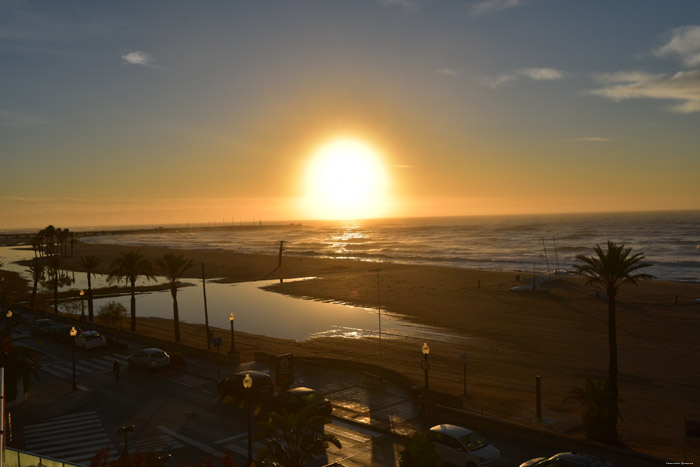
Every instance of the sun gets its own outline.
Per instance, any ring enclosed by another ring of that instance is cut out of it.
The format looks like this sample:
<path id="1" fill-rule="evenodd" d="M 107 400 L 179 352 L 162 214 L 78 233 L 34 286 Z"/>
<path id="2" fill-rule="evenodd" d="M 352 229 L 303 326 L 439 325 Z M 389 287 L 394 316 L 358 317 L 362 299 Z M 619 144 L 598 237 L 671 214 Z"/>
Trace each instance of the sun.
<path id="1" fill-rule="evenodd" d="M 388 202 L 388 176 L 378 152 L 368 144 L 352 139 L 340 139 L 324 144 L 313 153 L 306 172 L 305 187 L 306 194 L 304 208 L 312 218 L 323 219 L 355 219 L 379 217 L 385 215 Z"/>

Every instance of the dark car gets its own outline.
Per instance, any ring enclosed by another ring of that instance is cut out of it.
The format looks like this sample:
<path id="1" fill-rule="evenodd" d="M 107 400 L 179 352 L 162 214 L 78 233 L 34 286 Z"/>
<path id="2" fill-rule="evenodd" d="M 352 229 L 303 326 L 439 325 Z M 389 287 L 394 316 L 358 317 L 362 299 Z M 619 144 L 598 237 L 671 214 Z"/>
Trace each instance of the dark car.
<path id="1" fill-rule="evenodd" d="M 56 324 L 46 330 L 46 335 L 52 339 L 58 342 L 70 343 L 73 338 L 70 334 L 71 329 L 75 326 L 68 324 Z M 75 328 L 79 335 L 82 329 L 75 327 Z"/>
<path id="2" fill-rule="evenodd" d="M 563 452 L 548 458 L 538 458 L 532 459 L 521 464 L 520 467 L 612 467 L 613 464 L 591 455 L 582 453 Z"/>
<path id="3" fill-rule="evenodd" d="M 272 397 L 275 392 L 275 387 L 272 378 L 266 373 L 260 371 L 250 370 L 236 373 L 219 380 L 217 386 L 219 401 L 223 401 L 227 396 L 239 401 L 245 400 L 246 396 L 246 391 L 250 391 L 249 396 L 251 401 L 258 402 L 264 401 Z M 252 387 L 249 389 L 244 388 L 243 381 L 246 375 L 250 375 L 253 381 Z"/>
<path id="4" fill-rule="evenodd" d="M 31 325 L 31 331 L 32 335 L 37 336 L 45 336 L 49 335 L 53 332 L 53 328 L 57 327 L 57 323 L 49 319 L 35 319 Z"/>
<path id="5" fill-rule="evenodd" d="M 307 387 L 296 387 L 281 393 L 274 398 L 272 406 L 278 412 L 284 410 L 290 413 L 297 413 L 303 408 L 309 405 L 313 405 L 313 412 L 318 415 L 329 417 L 332 411 L 332 407 L 330 401 L 315 390 Z"/>

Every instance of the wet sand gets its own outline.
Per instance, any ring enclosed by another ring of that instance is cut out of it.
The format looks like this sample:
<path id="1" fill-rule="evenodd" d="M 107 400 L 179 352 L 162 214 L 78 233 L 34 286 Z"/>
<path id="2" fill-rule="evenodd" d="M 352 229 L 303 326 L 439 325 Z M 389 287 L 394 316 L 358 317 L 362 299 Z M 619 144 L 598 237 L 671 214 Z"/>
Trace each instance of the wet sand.
<path id="1" fill-rule="evenodd" d="M 402 315 L 408 320 L 437 327 L 471 338 L 468 344 L 447 343 L 438 338 L 430 343 L 430 388 L 461 395 L 463 386 L 461 354 L 468 353 L 467 405 L 500 415 L 535 418 L 535 375 L 542 375 L 544 416 L 561 430 L 578 424 L 578 406 L 563 401 L 570 388 L 582 385 L 586 376 L 606 376 L 608 359 L 607 302 L 594 296 L 593 289 L 574 277 L 554 282 L 546 293 L 510 292 L 510 288 L 521 284 L 512 273 L 284 256 L 282 267 L 277 268 L 277 256 L 239 254 L 231 251 L 177 250 L 197 262 L 188 277 L 201 278 L 201 263 L 205 264 L 207 278 L 221 278 L 227 282 L 315 276 L 313 280 L 284 283 L 273 287 L 273 291 L 312 299 L 333 300 L 374 308 L 380 294 L 382 310 Z M 693 301 L 700 296 L 700 285 L 647 280 L 638 286 L 626 285 L 620 291 L 617 310 L 621 407 L 623 419 L 619 424 L 623 442 L 637 450 L 676 460 L 681 460 L 683 415 L 697 413 L 700 398 L 699 341 L 700 304 Z M 300 343 L 280 339 L 236 333 L 236 344 L 245 359 L 258 350 L 273 353 L 293 352 L 299 355 L 322 355 L 366 361 L 400 371 L 422 386 L 423 375 L 420 365 L 422 340 L 384 336 L 380 350 L 378 339 L 322 338 Z M 104 259 L 98 272 L 107 272 L 112 260 L 129 246 L 76 244 L 73 259 L 66 258 L 64 265 L 79 270 L 76 259 L 92 253 Z M 172 339 L 172 322 L 142 318 L 136 330 Z M 189 325 L 182 335 L 194 345 L 206 346 L 199 325 Z M 143 253 L 154 260 L 170 250 L 163 248 L 141 247 Z M 225 349 L 228 332 L 222 329 Z"/>

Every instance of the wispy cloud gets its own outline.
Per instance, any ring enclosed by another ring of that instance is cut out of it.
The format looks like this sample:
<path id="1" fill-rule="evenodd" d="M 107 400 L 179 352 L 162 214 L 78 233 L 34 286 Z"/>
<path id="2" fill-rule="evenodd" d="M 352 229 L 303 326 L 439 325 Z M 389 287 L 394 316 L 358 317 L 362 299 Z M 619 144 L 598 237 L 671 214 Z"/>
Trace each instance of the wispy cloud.
<path id="1" fill-rule="evenodd" d="M 123 63 L 127 64 L 144 66 L 151 68 L 162 68 L 154 65 L 155 59 L 152 55 L 145 52 L 136 50 L 125 54 L 121 56 Z"/>
<path id="2" fill-rule="evenodd" d="M 457 76 L 458 72 L 455 70 L 451 68 L 446 67 L 442 67 L 435 70 L 436 73 L 441 75 L 446 76 L 452 77 Z"/>
<path id="3" fill-rule="evenodd" d="M 579 137 L 574 140 L 578 142 L 589 143 L 601 143 L 610 142 L 613 140 L 612 139 L 604 137 L 588 136 L 584 136 L 586 137 Z"/>
<path id="4" fill-rule="evenodd" d="M 408 10 L 415 10 L 418 6 L 417 0 L 381 0 L 381 4 L 391 6 L 399 7 Z"/>
<path id="5" fill-rule="evenodd" d="M 615 101 L 620 101 L 638 98 L 680 101 L 682 103 L 669 107 L 671 111 L 684 114 L 700 112 L 700 69 L 695 71 L 679 72 L 672 75 L 656 74 L 641 72 L 622 72 L 599 75 L 598 80 L 603 84 L 601 88 L 589 91 L 591 94 L 599 96 Z"/>
<path id="6" fill-rule="evenodd" d="M 491 12 L 508 9 L 514 7 L 524 4 L 522 0 L 479 0 L 470 6 L 470 13 L 475 16 Z"/>
<path id="7" fill-rule="evenodd" d="M 505 73 L 492 78 L 487 79 L 487 83 L 490 87 L 495 88 L 501 87 L 520 78 L 527 78 L 536 81 L 553 81 L 562 79 L 566 76 L 564 72 L 553 68 L 525 68 L 509 73 Z"/>
<path id="8" fill-rule="evenodd" d="M 654 53 L 659 56 L 678 56 L 686 66 L 691 67 L 700 65 L 700 26 L 685 26 L 671 30 L 671 38 L 668 43 L 656 49 Z"/>
<path id="9" fill-rule="evenodd" d="M 19 128 L 32 128 L 42 126 L 48 124 L 49 122 L 41 117 L 24 112 L 6 109 L 0 109 L 0 127 Z"/>

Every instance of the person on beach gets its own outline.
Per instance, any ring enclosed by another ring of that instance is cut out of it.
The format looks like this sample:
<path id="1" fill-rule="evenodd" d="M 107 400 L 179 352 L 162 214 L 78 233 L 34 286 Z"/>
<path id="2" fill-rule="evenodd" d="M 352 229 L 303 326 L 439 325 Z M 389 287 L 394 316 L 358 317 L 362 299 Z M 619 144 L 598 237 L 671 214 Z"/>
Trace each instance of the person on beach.
<path id="1" fill-rule="evenodd" d="M 119 361 L 115 359 L 113 365 L 113 374 L 116 381 L 120 380 L 119 379 L 120 373 L 120 366 Z"/>

